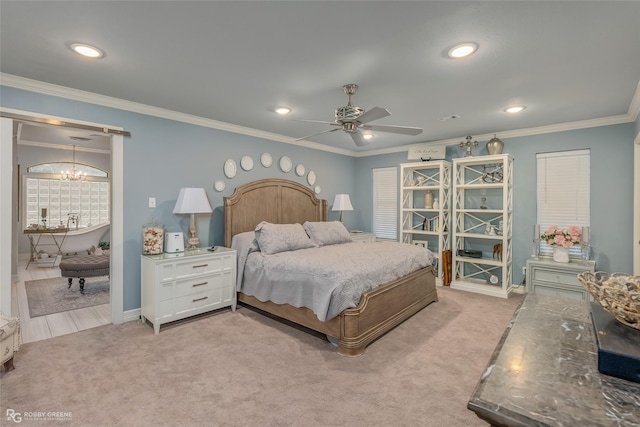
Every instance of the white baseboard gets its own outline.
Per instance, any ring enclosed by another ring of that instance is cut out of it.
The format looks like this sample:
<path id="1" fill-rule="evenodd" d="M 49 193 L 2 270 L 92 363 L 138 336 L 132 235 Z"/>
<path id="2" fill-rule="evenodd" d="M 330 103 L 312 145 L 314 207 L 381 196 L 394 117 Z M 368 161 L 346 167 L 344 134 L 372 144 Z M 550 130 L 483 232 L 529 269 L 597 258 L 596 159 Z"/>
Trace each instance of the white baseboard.
<path id="1" fill-rule="evenodd" d="M 140 320 L 141 313 L 141 309 L 139 308 L 137 309 L 129 310 L 124 312 L 123 315 L 123 323 L 133 321 Z"/>

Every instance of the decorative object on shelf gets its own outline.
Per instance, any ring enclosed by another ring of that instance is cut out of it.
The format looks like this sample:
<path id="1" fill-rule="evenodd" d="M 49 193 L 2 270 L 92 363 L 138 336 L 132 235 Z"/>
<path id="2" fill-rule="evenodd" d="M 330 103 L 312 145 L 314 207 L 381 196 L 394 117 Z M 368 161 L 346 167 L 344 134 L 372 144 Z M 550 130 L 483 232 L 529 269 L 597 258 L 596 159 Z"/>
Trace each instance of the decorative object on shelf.
<path id="1" fill-rule="evenodd" d="M 501 280 L 499 276 L 494 274 L 486 273 L 485 272 L 486 282 L 487 284 L 494 285 L 499 285 Z"/>
<path id="2" fill-rule="evenodd" d="M 556 226 L 551 226 L 539 237 L 553 248 L 553 259 L 557 262 L 569 262 L 569 249 L 571 246 L 580 244 L 582 240 L 582 232 L 580 227 L 576 226 L 570 226 L 565 230 L 561 229 Z"/>
<path id="3" fill-rule="evenodd" d="M 467 136 L 465 141 L 460 142 L 459 145 L 461 147 L 466 147 L 466 150 L 465 157 L 472 157 L 472 147 L 477 147 L 479 143 L 477 142 L 479 141 L 472 141 L 471 142 L 472 138 L 471 136 Z"/>
<path id="4" fill-rule="evenodd" d="M 314 185 L 316 181 L 316 175 L 314 171 L 310 171 L 307 175 L 307 181 L 309 185 Z"/>
<path id="5" fill-rule="evenodd" d="M 489 140 L 486 145 L 487 150 L 490 155 L 493 155 L 502 154 L 504 144 L 494 133 L 494 137 Z"/>
<path id="6" fill-rule="evenodd" d="M 301 176 L 303 176 L 305 173 L 305 168 L 303 164 L 298 164 L 295 169 L 295 171 L 296 175 Z"/>
<path id="7" fill-rule="evenodd" d="M 481 196 L 481 204 L 480 209 L 486 210 L 487 209 L 486 200 L 487 190 L 483 188 L 483 189 L 480 190 Z"/>
<path id="8" fill-rule="evenodd" d="M 225 176 L 230 179 L 234 178 L 237 172 L 237 166 L 234 160 L 232 159 L 227 159 L 225 163 L 224 164 L 223 168 Z"/>
<path id="9" fill-rule="evenodd" d="M 214 186 L 215 190 L 219 192 L 223 191 L 226 187 L 226 186 L 225 182 L 221 180 L 217 180 L 214 184 Z"/>
<path id="10" fill-rule="evenodd" d="M 340 211 L 340 216 L 339 218 L 340 222 L 343 222 L 343 211 L 353 211 L 353 207 L 350 201 L 349 194 L 336 194 L 333 205 L 332 211 Z"/>
<path id="11" fill-rule="evenodd" d="M 423 176 L 421 175 L 417 177 L 417 185 L 419 186 L 423 186 L 426 178 Z"/>
<path id="12" fill-rule="evenodd" d="M 439 203 L 438 198 L 434 198 L 433 205 L 433 209 L 439 209 Z"/>
<path id="13" fill-rule="evenodd" d="M 498 227 L 497 226 L 496 232 L 498 235 L 502 235 L 503 234 L 504 226 L 504 222 L 503 220 L 499 220 Z"/>
<path id="14" fill-rule="evenodd" d="M 280 158 L 279 165 L 282 172 L 287 173 L 291 171 L 292 167 L 292 163 L 291 159 L 287 156 L 283 156 Z"/>
<path id="15" fill-rule="evenodd" d="M 433 202 L 434 204 L 433 194 L 431 190 L 429 190 L 425 192 L 424 199 L 424 205 L 425 209 L 433 209 Z"/>
<path id="16" fill-rule="evenodd" d="M 187 240 L 188 245 L 187 250 L 197 249 L 198 245 L 200 244 L 200 240 L 197 235 L 196 229 L 195 218 L 195 213 L 211 213 L 212 209 L 204 189 L 202 188 L 181 188 L 173 213 L 180 214 L 190 214 L 189 237 Z"/>
<path id="17" fill-rule="evenodd" d="M 493 258 L 497 259 L 501 261 L 502 259 L 502 253 L 503 247 L 502 243 L 498 243 L 493 246 L 493 254 L 492 258 Z"/>
<path id="18" fill-rule="evenodd" d="M 272 156 L 268 153 L 264 152 L 266 153 L 262 153 L 261 158 L 261 163 L 263 167 L 268 168 L 272 165 Z"/>
<path id="19" fill-rule="evenodd" d="M 156 222 L 154 218 L 149 224 L 143 225 L 143 254 L 149 255 L 154 254 L 159 254 L 163 253 L 164 231 L 163 225 Z"/>
<path id="20" fill-rule="evenodd" d="M 86 173 L 79 172 L 76 168 L 75 155 L 75 151 L 76 145 L 73 145 L 73 159 L 72 168 L 69 172 L 69 170 L 61 172 L 61 180 L 74 181 L 82 181 L 86 179 Z"/>
<path id="21" fill-rule="evenodd" d="M 241 158 L 241 160 L 240 164 L 243 170 L 248 171 L 252 170 L 254 165 L 253 159 L 250 156 L 246 155 Z"/>
<path id="22" fill-rule="evenodd" d="M 600 271 L 595 273 L 589 272 L 584 272 L 577 275 L 579 280 L 599 305 L 614 316 L 619 322 L 636 329 L 640 330 L 640 276 L 633 276 L 620 273 L 609 273 Z"/>
<path id="23" fill-rule="evenodd" d="M 487 170 L 487 166 L 483 166 L 482 181 L 486 183 L 501 183 L 503 180 L 503 176 L 502 167 L 499 166 L 488 171 Z"/>
<path id="24" fill-rule="evenodd" d="M 487 223 L 484 234 L 486 235 L 495 236 L 496 234 L 495 227 L 492 225 Z"/>

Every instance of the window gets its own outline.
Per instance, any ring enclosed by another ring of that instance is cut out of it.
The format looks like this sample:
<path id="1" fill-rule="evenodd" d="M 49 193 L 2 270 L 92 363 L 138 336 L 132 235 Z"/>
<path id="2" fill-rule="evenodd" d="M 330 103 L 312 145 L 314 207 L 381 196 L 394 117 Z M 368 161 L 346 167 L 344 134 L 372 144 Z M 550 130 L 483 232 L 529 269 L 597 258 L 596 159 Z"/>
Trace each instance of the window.
<path id="1" fill-rule="evenodd" d="M 571 151 L 537 154 L 537 220 L 542 234 L 549 227 L 554 225 L 564 229 L 571 225 L 580 226 L 590 226 L 590 150 Z M 541 245 L 541 253 L 551 254 L 552 248 L 542 240 Z M 580 247 L 575 244 L 570 250 L 570 254 L 580 256 Z"/>
<path id="2" fill-rule="evenodd" d="M 32 224 L 43 225 L 42 220 L 43 209 L 46 209 L 46 226 L 68 225 L 75 226 L 69 223 L 70 216 L 76 216 L 79 228 L 94 225 L 110 221 L 110 183 L 106 172 L 86 165 L 81 171 L 88 173 L 85 181 L 73 181 L 61 180 L 55 171 L 66 170 L 63 163 L 51 163 L 29 167 L 24 177 L 24 183 L 22 193 L 24 210 L 22 221 L 25 228 Z"/>
<path id="3" fill-rule="evenodd" d="M 397 236 L 398 218 L 397 214 L 398 210 L 398 198 L 397 200 L 398 187 L 397 176 L 398 172 L 396 167 L 373 169 L 373 230 L 377 238 L 384 238 L 397 240 Z"/>

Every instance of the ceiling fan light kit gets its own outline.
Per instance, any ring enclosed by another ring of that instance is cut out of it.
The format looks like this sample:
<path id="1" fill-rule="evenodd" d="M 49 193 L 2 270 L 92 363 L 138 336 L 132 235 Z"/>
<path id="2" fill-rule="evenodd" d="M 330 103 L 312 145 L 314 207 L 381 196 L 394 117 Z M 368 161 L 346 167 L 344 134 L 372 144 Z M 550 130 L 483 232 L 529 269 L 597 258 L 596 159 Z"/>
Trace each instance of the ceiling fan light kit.
<path id="1" fill-rule="evenodd" d="M 340 130 L 350 135 L 352 139 L 357 146 L 364 146 L 370 144 L 370 139 L 374 136 L 370 133 L 363 135 L 362 130 L 377 132 L 384 132 L 415 136 L 423 132 L 421 128 L 399 126 L 383 125 L 368 125 L 369 122 L 392 115 L 389 111 L 380 107 L 374 107 L 369 110 L 353 105 L 352 100 L 352 96 L 358 91 L 358 85 L 354 84 L 345 84 L 343 89 L 348 98 L 348 102 L 346 106 L 336 108 L 334 114 L 335 118 L 335 122 L 327 122 L 311 120 L 299 120 L 301 121 L 326 124 L 337 127 L 330 129 L 304 137 L 296 139 L 297 141 L 320 135 L 326 133 L 334 132 Z"/>

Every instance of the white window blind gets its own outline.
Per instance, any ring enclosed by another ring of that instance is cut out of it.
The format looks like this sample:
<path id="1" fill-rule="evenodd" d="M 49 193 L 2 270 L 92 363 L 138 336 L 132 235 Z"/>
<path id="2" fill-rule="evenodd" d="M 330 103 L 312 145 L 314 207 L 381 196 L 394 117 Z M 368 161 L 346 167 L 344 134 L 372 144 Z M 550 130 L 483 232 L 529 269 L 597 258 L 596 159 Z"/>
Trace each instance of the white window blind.
<path id="1" fill-rule="evenodd" d="M 379 168 L 373 169 L 373 230 L 377 238 L 384 238 L 397 240 L 398 215 L 398 200 L 397 196 L 398 192 L 397 171 L 397 167 L 389 167 L 387 168 Z"/>
<path id="2" fill-rule="evenodd" d="M 570 226 L 590 226 L 590 150 L 569 151 L 537 154 L 537 223 L 540 224 L 541 234 L 554 225 L 564 229 Z M 552 253 L 552 247 L 541 241 L 541 253 Z M 574 245 L 570 250 L 571 255 L 580 255 L 580 245 Z"/>

